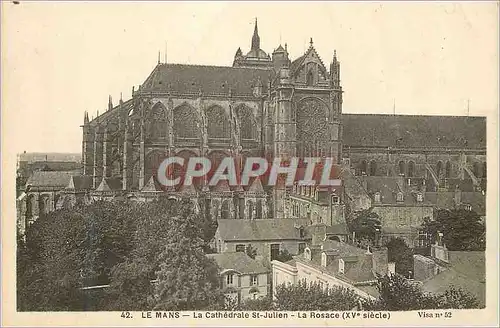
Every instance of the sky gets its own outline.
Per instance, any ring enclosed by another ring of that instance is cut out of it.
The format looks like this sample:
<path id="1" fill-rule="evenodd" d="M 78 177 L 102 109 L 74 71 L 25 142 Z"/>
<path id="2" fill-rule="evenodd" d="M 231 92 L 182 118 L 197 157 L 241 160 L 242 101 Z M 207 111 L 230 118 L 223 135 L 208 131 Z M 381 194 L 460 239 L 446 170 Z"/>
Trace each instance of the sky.
<path id="1" fill-rule="evenodd" d="M 106 109 L 110 94 L 116 103 L 122 93 L 124 101 L 130 98 L 132 87 L 142 84 L 157 63 L 159 50 L 162 62 L 175 63 L 230 66 L 237 48 L 241 47 L 244 53 L 249 50 L 255 17 L 257 17 L 262 49 L 270 53 L 281 43 L 287 45 L 292 60 L 303 54 L 311 38 L 324 63 L 328 66 L 336 49 L 341 65 L 341 80 L 344 91 L 343 111 L 347 113 L 392 113 L 395 106 L 396 114 L 467 115 L 467 106 L 471 116 L 486 116 L 496 113 L 498 106 L 498 7 L 494 2 L 396 3 L 288 2 L 263 3 L 195 2 L 182 3 L 82 2 L 23 2 L 16 6 L 9 1 L 2 1 L 2 137 L 5 142 L 14 143 L 15 152 L 80 152 L 84 111 L 88 110 L 91 116 Z"/>

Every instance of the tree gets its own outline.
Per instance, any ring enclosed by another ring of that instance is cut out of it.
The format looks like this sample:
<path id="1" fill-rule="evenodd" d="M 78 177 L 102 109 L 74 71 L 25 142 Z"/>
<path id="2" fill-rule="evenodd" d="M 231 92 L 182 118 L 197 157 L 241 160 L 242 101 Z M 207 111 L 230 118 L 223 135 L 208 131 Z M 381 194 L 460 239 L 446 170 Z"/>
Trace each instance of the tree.
<path id="1" fill-rule="evenodd" d="M 448 289 L 443 293 L 437 294 L 431 294 L 425 293 L 413 282 L 398 274 L 381 277 L 378 278 L 377 288 L 380 294 L 378 299 L 374 301 L 369 300 L 364 302 L 363 307 L 365 310 L 404 311 L 434 309 L 452 309 L 478 308 L 478 302 L 472 295 L 462 290 L 452 287 Z"/>
<path id="2" fill-rule="evenodd" d="M 285 250 L 280 250 L 279 254 L 276 256 L 275 260 L 279 261 L 284 263 L 293 259 L 293 256 L 287 251 L 289 250 L 283 249 Z"/>
<path id="3" fill-rule="evenodd" d="M 422 226 L 424 232 L 430 236 L 430 242 L 436 242 L 439 238 L 438 234 L 440 231 L 443 235 L 442 241 L 450 251 L 485 251 L 485 240 L 484 235 L 485 231 L 485 227 L 479 216 L 476 212 L 463 209 L 454 209 L 452 210 L 437 210 L 435 221 L 425 220 Z"/>
<path id="4" fill-rule="evenodd" d="M 388 250 L 388 261 L 395 263 L 396 272 L 406 277 L 410 276 L 409 275 L 410 271 L 413 271 L 413 252 L 407 245 L 403 239 L 399 238 L 393 238 L 385 245 Z"/>
<path id="5" fill-rule="evenodd" d="M 245 249 L 245 252 L 250 258 L 255 259 L 255 258 L 257 254 L 257 250 L 254 248 L 253 248 L 251 244 L 248 244 Z"/>
<path id="6" fill-rule="evenodd" d="M 382 227 L 380 218 L 378 214 L 372 211 L 372 209 L 367 209 L 356 212 L 353 220 L 348 223 L 350 231 L 354 232 L 357 240 L 361 240 L 366 239 L 370 244 L 377 243 L 380 236 L 381 231 Z"/>
<path id="7" fill-rule="evenodd" d="M 184 213 L 188 215 L 172 218 L 170 224 L 171 228 L 168 233 L 168 241 L 164 246 L 160 256 L 160 268 L 157 272 L 158 281 L 156 287 L 157 305 L 154 309 L 163 310 L 198 310 L 205 309 L 221 301 L 222 294 L 219 288 L 219 269 L 214 260 L 206 257 L 203 250 L 204 242 L 201 236 L 202 232 L 197 222 L 199 222 L 199 216 L 193 213 Z"/>
<path id="8" fill-rule="evenodd" d="M 343 311 L 350 310 L 357 305 L 359 298 L 351 289 L 335 286 L 327 288 L 317 283 L 308 283 L 301 280 L 298 284 L 292 285 L 287 285 L 283 284 L 276 286 L 275 297 L 275 306 L 276 310 L 287 311 Z"/>

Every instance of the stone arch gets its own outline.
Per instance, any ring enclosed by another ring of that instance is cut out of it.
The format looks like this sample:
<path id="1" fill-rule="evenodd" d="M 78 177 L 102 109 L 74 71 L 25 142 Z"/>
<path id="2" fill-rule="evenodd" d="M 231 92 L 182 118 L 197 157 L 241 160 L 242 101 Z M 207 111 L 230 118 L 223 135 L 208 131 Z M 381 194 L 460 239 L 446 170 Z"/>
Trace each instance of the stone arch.
<path id="1" fill-rule="evenodd" d="M 375 160 L 371 160 L 370 163 L 370 176 L 376 176 L 377 174 L 377 164 Z"/>
<path id="2" fill-rule="evenodd" d="M 257 124 L 256 119 L 251 108 L 243 104 L 236 107 L 236 113 L 238 117 L 239 121 L 240 129 L 240 141 L 249 140 L 257 140 Z"/>
<path id="3" fill-rule="evenodd" d="M 166 153 L 162 150 L 154 149 L 147 153 L 145 157 L 145 161 L 144 166 L 145 164 L 144 183 L 146 184 L 152 176 L 156 176 L 157 175 L 157 171 L 159 167 L 162 162 L 166 157 Z"/>
<path id="4" fill-rule="evenodd" d="M 306 77 L 306 84 L 309 86 L 313 86 L 314 84 L 314 74 L 312 70 L 313 69 L 310 69 L 307 74 Z"/>
<path id="5" fill-rule="evenodd" d="M 207 119 L 207 134 L 209 139 L 220 139 L 225 140 L 231 138 L 231 127 L 230 122 L 226 113 L 225 109 L 218 105 L 212 105 L 205 110 L 205 114 Z"/>
<path id="6" fill-rule="evenodd" d="M 398 169 L 399 169 L 398 171 L 399 175 L 405 175 L 406 171 L 406 166 L 404 161 L 402 160 L 400 160 L 398 164 Z"/>
<path id="7" fill-rule="evenodd" d="M 175 155 L 176 157 L 180 157 L 184 159 L 184 165 L 174 164 L 172 164 L 172 169 L 171 171 L 174 179 L 178 178 L 176 177 L 181 177 L 181 184 L 183 179 L 185 171 L 187 167 L 188 162 L 191 157 L 198 157 L 198 156 L 194 151 L 187 149 L 183 149 L 178 151 Z"/>
<path id="8" fill-rule="evenodd" d="M 28 194 L 26 197 L 26 210 L 25 214 L 26 222 L 26 227 L 27 227 L 30 220 L 32 220 L 32 219 L 34 215 L 34 208 L 35 196 L 32 194 Z"/>
<path id="9" fill-rule="evenodd" d="M 147 118 L 147 122 L 148 128 L 146 129 L 147 133 L 147 138 L 150 140 L 166 139 L 168 136 L 168 126 L 167 109 L 161 102 L 157 102 L 151 109 L 148 114 Z"/>
<path id="10" fill-rule="evenodd" d="M 408 164 L 408 169 L 407 176 L 409 177 L 413 177 L 415 174 L 415 163 L 413 161 L 409 161 Z"/>
<path id="11" fill-rule="evenodd" d="M 197 140 L 201 138 L 201 130 L 199 124 L 199 120 L 197 112 L 193 107 L 186 103 L 183 103 L 173 109 L 173 127 L 175 139 L 178 141 L 193 140 Z"/>
<path id="12" fill-rule="evenodd" d="M 39 198 L 39 215 L 41 216 L 46 215 L 51 211 L 50 200 L 50 195 L 46 194 L 42 194 Z"/>

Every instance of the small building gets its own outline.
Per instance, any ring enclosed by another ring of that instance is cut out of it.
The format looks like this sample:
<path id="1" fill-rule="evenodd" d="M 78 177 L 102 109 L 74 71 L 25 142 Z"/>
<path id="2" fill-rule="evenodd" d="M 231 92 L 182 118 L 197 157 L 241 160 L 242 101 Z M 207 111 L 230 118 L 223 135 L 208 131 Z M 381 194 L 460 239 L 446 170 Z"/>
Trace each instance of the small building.
<path id="1" fill-rule="evenodd" d="M 249 245 L 256 250 L 257 258 L 267 265 L 278 256 L 280 252 L 285 250 L 294 255 L 300 254 L 312 238 L 308 233 L 306 226 L 309 221 L 304 219 L 268 219 L 246 220 L 222 219 L 218 221 L 218 226 L 214 240 L 214 247 L 218 253 L 235 252 L 244 252 L 247 246 Z"/>
<path id="2" fill-rule="evenodd" d="M 395 271 L 394 263 L 388 263 L 387 248 L 369 249 L 365 250 L 342 242 L 326 240 L 319 246 L 306 247 L 304 253 L 285 263 L 277 261 L 272 262 L 273 287 L 283 284 L 295 284 L 301 281 L 318 284 L 326 289 L 335 286 L 352 289 L 358 295 L 366 299 L 376 299 L 378 295 L 376 287 L 377 275 L 384 275 Z"/>
<path id="3" fill-rule="evenodd" d="M 414 279 L 420 282 L 424 292 L 433 293 L 442 293 L 451 287 L 459 288 L 471 294 L 478 300 L 480 307 L 484 307 L 486 303 L 486 288 L 485 251 L 450 251 L 438 241 L 437 243 L 431 246 L 431 256 L 427 257 L 420 255 L 414 255 Z"/>
<path id="4" fill-rule="evenodd" d="M 207 257 L 214 259 L 220 269 L 221 286 L 226 295 L 234 299 L 238 304 L 242 301 L 248 299 L 255 299 L 267 296 L 269 287 L 268 278 L 269 270 L 262 265 L 259 261 L 251 258 L 246 254 L 242 252 L 227 252 L 219 254 L 208 254 Z"/>

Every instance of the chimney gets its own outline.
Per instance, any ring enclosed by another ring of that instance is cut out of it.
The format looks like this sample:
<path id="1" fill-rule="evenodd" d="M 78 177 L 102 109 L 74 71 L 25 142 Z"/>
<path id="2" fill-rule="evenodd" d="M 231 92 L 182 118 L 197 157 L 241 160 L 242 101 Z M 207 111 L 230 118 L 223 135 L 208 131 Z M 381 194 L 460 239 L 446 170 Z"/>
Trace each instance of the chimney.
<path id="1" fill-rule="evenodd" d="M 311 242 L 313 246 L 317 245 L 321 245 L 321 243 L 325 240 L 326 236 L 326 225 L 320 224 L 321 225 L 316 225 L 312 227 L 313 229 L 312 236 L 312 240 Z"/>

